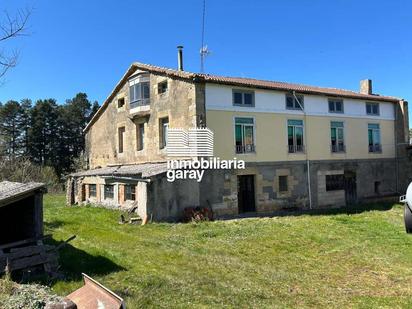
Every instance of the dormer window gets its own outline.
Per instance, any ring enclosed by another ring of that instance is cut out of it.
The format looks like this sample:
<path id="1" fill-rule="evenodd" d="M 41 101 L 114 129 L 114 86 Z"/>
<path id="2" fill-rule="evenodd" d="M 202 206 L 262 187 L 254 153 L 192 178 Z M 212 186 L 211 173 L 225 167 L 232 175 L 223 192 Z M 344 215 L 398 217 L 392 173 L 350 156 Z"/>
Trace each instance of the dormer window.
<path id="1" fill-rule="evenodd" d="M 150 85 L 149 76 L 145 74 L 146 75 L 139 75 L 138 77 L 134 78 L 129 81 L 129 88 L 130 104 L 130 108 L 134 108 L 139 106 L 146 105 L 150 104 Z"/>

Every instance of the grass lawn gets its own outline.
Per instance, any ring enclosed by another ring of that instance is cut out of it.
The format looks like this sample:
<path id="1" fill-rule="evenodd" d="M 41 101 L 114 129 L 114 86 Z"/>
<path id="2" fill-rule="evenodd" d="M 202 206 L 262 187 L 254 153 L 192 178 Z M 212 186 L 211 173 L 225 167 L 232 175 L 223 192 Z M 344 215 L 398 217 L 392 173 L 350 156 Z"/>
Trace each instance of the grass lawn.
<path id="1" fill-rule="evenodd" d="M 412 238 L 403 231 L 403 208 L 399 205 L 374 205 L 352 214 L 332 212 L 324 214 L 209 222 L 198 224 L 152 224 L 145 226 L 118 225 L 119 212 L 90 207 L 65 207 L 64 196 L 46 195 L 45 200 L 45 228 L 57 241 L 64 240 L 74 234 L 78 236 L 61 253 L 61 262 L 68 279 L 53 284 L 54 291 L 64 296 L 82 285 L 80 273 L 84 271 L 125 298 L 128 308 L 151 307 L 177 308 L 192 307 L 229 307 L 233 308 L 302 307 L 330 308 L 337 307 L 388 308 L 412 306 Z"/>

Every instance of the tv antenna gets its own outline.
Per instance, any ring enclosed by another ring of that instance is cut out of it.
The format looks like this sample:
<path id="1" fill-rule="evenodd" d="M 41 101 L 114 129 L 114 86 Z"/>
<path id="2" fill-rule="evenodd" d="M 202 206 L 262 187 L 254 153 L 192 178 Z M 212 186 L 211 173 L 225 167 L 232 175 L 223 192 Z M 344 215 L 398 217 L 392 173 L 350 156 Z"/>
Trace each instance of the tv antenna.
<path id="1" fill-rule="evenodd" d="M 209 49 L 208 51 L 208 46 L 204 44 L 205 25 L 205 21 L 206 5 L 206 0 L 203 0 L 203 7 L 202 26 L 201 44 L 200 55 L 201 65 L 200 70 L 202 74 L 204 71 L 204 65 L 205 59 L 210 53 Z"/>

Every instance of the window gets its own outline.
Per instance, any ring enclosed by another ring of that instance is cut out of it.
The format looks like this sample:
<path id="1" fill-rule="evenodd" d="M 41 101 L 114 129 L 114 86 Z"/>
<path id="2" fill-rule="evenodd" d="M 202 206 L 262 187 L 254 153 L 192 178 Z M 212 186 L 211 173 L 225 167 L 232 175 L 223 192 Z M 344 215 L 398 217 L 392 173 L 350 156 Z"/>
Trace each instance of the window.
<path id="1" fill-rule="evenodd" d="M 158 94 L 162 94 L 166 92 L 168 88 L 168 83 L 166 79 L 165 81 L 163 81 L 159 83 L 158 84 Z"/>
<path id="2" fill-rule="evenodd" d="M 117 100 L 117 105 L 118 109 L 119 109 L 123 108 L 125 104 L 125 99 L 123 98 L 121 98 Z"/>
<path id="3" fill-rule="evenodd" d="M 331 125 L 331 152 L 345 152 L 344 133 L 344 126 L 343 122 L 333 122 L 332 120 Z"/>
<path id="4" fill-rule="evenodd" d="M 113 199 L 114 197 L 114 186 L 112 185 L 104 185 L 104 195 L 105 199 Z"/>
<path id="5" fill-rule="evenodd" d="M 235 117 L 235 149 L 236 153 L 250 153 L 255 152 L 254 137 L 254 118 L 241 118 Z"/>
<path id="6" fill-rule="evenodd" d="M 164 117 L 166 118 L 160 118 L 159 121 L 159 136 L 160 140 L 159 141 L 160 149 L 162 149 L 166 147 L 167 145 L 167 134 L 169 125 L 169 121 L 168 117 Z"/>
<path id="7" fill-rule="evenodd" d="M 143 75 L 130 81 L 129 82 L 130 107 L 132 108 L 143 105 L 146 105 L 150 103 L 150 86 L 149 77 L 144 75 Z"/>
<path id="8" fill-rule="evenodd" d="M 378 115 L 380 114 L 379 109 L 379 104 L 377 103 L 366 103 L 366 114 L 369 115 Z"/>
<path id="9" fill-rule="evenodd" d="M 126 189 L 125 196 L 126 200 L 130 200 L 135 201 L 136 199 L 136 185 L 129 185 L 125 186 L 125 191 Z"/>
<path id="10" fill-rule="evenodd" d="M 301 120 L 288 120 L 288 153 L 304 152 L 303 130 L 303 121 Z"/>
<path id="11" fill-rule="evenodd" d="M 344 181 L 345 179 L 343 174 L 339 174 L 337 175 L 326 175 L 326 191 L 333 191 L 340 190 L 344 190 Z"/>
<path id="12" fill-rule="evenodd" d="M 374 152 L 381 152 L 382 150 L 381 145 L 380 128 L 379 124 L 368 124 L 368 138 L 369 152 L 373 153 Z"/>
<path id="13" fill-rule="evenodd" d="M 118 151 L 119 153 L 123 153 L 124 149 L 124 139 L 125 131 L 125 127 L 121 127 L 119 128 L 118 129 Z"/>
<path id="14" fill-rule="evenodd" d="M 252 91 L 247 91 L 239 90 L 235 89 L 237 90 L 233 90 L 233 105 L 244 106 L 254 106 L 254 92 Z"/>
<path id="15" fill-rule="evenodd" d="M 136 126 L 137 133 L 136 131 L 137 137 L 137 150 L 139 151 L 144 149 L 144 137 L 145 127 L 144 129 L 145 124 L 144 123 L 140 123 L 136 125 L 137 127 Z"/>
<path id="16" fill-rule="evenodd" d="M 286 94 L 286 109 L 293 110 L 303 110 L 304 106 L 304 96 L 302 95 L 300 95 Z"/>
<path id="17" fill-rule="evenodd" d="M 379 181 L 375 181 L 374 184 L 374 190 L 375 194 L 379 195 L 380 193 L 380 188 L 381 182 Z"/>
<path id="18" fill-rule="evenodd" d="M 89 184 L 89 198 L 91 197 L 95 197 L 97 196 L 96 191 L 96 184 Z"/>
<path id="19" fill-rule="evenodd" d="M 343 113 L 343 101 L 339 99 L 329 99 L 328 102 L 329 108 L 329 112 L 332 113 Z"/>
<path id="20" fill-rule="evenodd" d="M 279 176 L 279 192 L 287 192 L 288 190 L 288 176 Z"/>

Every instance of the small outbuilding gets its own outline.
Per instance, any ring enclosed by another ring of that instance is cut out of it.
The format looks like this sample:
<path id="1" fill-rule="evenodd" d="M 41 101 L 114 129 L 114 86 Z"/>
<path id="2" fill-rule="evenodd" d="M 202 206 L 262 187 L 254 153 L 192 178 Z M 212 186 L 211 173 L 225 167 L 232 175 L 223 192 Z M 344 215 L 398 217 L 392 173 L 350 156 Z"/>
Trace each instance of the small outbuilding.
<path id="1" fill-rule="evenodd" d="M 11 243 L 26 242 L 31 240 L 35 241 L 43 237 L 43 195 L 46 191 L 45 185 L 41 183 L 21 183 L 4 181 L 0 183 L 0 246 Z"/>

